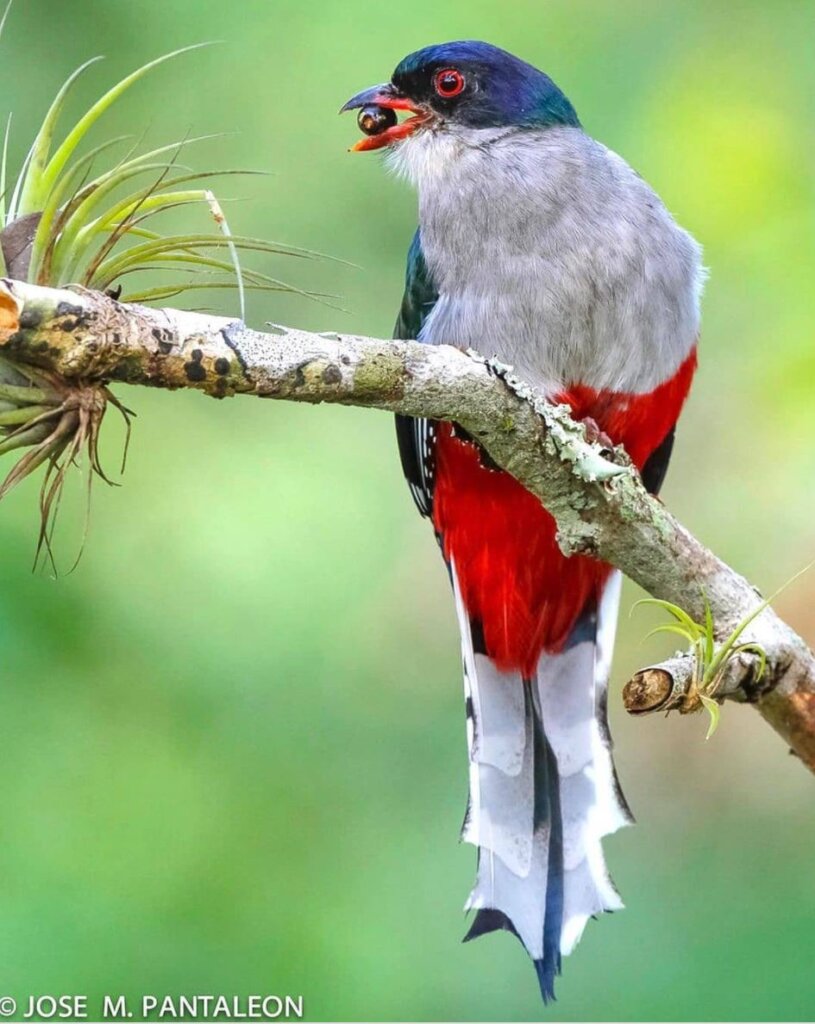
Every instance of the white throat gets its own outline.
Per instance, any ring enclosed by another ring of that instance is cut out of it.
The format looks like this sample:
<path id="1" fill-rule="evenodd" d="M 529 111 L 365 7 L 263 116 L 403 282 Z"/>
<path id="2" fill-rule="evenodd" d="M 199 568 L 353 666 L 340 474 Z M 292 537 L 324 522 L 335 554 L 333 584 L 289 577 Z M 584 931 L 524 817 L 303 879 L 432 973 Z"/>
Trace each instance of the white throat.
<path id="1" fill-rule="evenodd" d="M 386 154 L 386 165 L 389 170 L 407 181 L 418 190 L 440 183 L 455 173 L 455 166 L 469 150 L 476 150 L 513 132 L 511 128 L 489 128 L 483 129 L 461 128 L 446 124 L 436 127 L 424 128 L 392 146 Z"/>

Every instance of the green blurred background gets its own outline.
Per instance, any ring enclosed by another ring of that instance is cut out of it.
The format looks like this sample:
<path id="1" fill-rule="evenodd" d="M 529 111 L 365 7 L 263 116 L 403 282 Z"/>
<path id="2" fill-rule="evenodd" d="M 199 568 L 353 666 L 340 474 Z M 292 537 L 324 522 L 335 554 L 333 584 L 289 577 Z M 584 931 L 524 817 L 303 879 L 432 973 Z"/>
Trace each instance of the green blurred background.
<path id="1" fill-rule="evenodd" d="M 103 993 L 300 993 L 313 1020 L 468 1019 L 810 1019 L 815 1011 L 815 783 L 752 711 L 731 706 L 708 744 L 702 719 L 627 721 L 618 688 L 631 672 L 669 648 L 641 640 L 653 619 L 626 614 L 638 592 L 626 589 L 611 711 L 621 777 L 640 824 L 607 842 L 608 857 L 628 910 L 592 924 L 565 968 L 555 1007 L 542 1008 L 529 962 L 509 935 L 460 944 L 475 853 L 456 842 L 467 790 L 458 642 L 447 581 L 427 524 L 418 519 L 401 478 L 390 419 L 379 413 L 118 389 L 138 415 L 124 487 L 95 489 L 90 539 L 78 571 L 57 581 L 31 572 L 38 482 L 28 482 L 0 508 L 2 676 L 0 680 L 0 990 L 11 994 L 85 992 L 97 1008 Z M 18 0 L 2 43 L 0 82 L 14 117 L 13 155 L 18 162 L 46 105 L 67 73 L 91 54 L 108 55 L 80 84 L 72 114 L 131 68 L 169 49 L 206 38 L 224 42 L 161 68 L 124 100 L 95 138 L 144 129 L 155 146 L 190 131 L 239 131 L 188 155 L 198 165 L 269 168 L 274 176 L 220 189 L 252 198 L 228 211 L 233 229 L 319 249 L 359 265 L 260 258 L 253 265 L 296 283 L 339 294 L 348 313 L 290 297 L 250 297 L 250 318 L 387 336 L 400 298 L 404 255 L 415 221 L 415 198 L 371 156 L 348 156 L 355 120 L 334 114 L 351 92 L 384 79 L 403 54 L 430 42 L 473 36 L 505 46 L 547 70 L 572 98 L 588 131 L 627 157 L 704 245 L 709 271 L 699 377 L 682 426 L 664 499 L 696 534 L 768 592 L 815 556 L 815 357 L 812 6 L 804 2 L 586 2 L 310 3 L 276 0 Z M 815 574 L 807 575 L 776 602 L 803 635 L 815 638 Z M 78 485 L 64 507 L 59 551 L 69 565 L 81 537 L 82 503 Z M 122 430 L 111 425 L 104 451 L 116 461 Z M 211 302 L 221 312 L 235 311 L 233 297 L 219 293 Z"/>

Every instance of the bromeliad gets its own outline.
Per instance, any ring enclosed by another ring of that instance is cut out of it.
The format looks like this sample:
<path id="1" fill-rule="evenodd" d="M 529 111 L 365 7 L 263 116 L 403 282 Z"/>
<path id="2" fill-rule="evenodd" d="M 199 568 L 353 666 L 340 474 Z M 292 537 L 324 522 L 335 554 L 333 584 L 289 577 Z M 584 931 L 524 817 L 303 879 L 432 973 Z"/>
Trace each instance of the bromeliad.
<path id="1" fill-rule="evenodd" d="M 699 245 L 676 224 L 656 194 L 621 158 L 585 133 L 569 100 L 546 74 L 493 45 L 469 41 L 430 46 L 404 58 L 388 83 L 360 92 L 342 110 L 372 108 L 356 150 L 386 149 L 390 165 L 417 186 L 420 224 L 409 249 L 405 291 L 394 336 L 470 347 L 513 366 L 515 373 L 626 448 L 651 492 L 658 492 L 668 466 L 676 424 L 695 371 L 702 274 Z M 431 519 L 450 572 L 462 637 L 470 769 L 470 798 L 462 836 L 478 848 L 478 878 L 466 906 L 475 912 L 467 939 L 501 928 L 516 933 L 534 961 L 543 997 L 550 1000 L 563 955 L 571 953 L 590 917 L 623 906 L 605 866 L 600 840 L 632 820 L 613 767 L 606 717 L 606 697 L 621 581 L 609 565 L 582 556 L 564 557 L 558 549 L 553 518 L 514 478 L 496 468 L 475 442 L 453 424 L 397 417 L 397 435 L 404 472 L 420 512 Z M 376 109 L 409 112 L 408 119 L 376 118 Z"/>

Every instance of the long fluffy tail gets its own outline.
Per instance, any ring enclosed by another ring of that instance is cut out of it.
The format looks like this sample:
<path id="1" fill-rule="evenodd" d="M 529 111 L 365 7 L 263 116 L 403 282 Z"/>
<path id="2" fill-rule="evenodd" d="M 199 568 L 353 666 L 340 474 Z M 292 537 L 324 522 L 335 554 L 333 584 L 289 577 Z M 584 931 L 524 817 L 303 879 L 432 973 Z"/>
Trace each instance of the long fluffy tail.
<path id="1" fill-rule="evenodd" d="M 554 977 L 560 972 L 561 956 L 571 953 L 591 916 L 623 907 L 606 869 L 601 846 L 602 837 L 633 821 L 616 779 L 606 718 L 606 694 L 619 600 L 620 576 L 616 572 L 609 578 L 598 608 L 588 609 L 576 625 L 566 649 L 555 655 L 541 655 L 535 679 L 524 679 L 517 673 L 500 671 L 483 651 L 477 626 L 471 623 L 461 600 L 453 566 L 452 575 L 462 636 L 470 771 L 470 797 L 461 837 L 478 847 L 478 878 L 464 909 L 477 911 L 465 941 L 498 929 L 510 930 L 521 940 L 535 965 L 544 1002 L 554 998 Z"/>

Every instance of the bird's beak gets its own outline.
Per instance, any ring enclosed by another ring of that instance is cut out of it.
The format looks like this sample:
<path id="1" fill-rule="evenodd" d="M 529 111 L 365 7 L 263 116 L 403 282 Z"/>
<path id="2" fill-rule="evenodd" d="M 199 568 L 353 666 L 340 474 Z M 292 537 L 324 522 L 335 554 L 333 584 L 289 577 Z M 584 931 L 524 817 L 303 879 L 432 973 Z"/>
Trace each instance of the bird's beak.
<path id="1" fill-rule="evenodd" d="M 352 153 L 382 148 L 407 137 L 429 119 L 429 111 L 425 108 L 418 106 L 402 95 L 388 82 L 362 91 L 351 98 L 344 104 L 339 113 L 374 105 L 394 110 L 411 112 L 415 115 L 389 128 L 379 134 L 362 138 L 349 149 Z"/>

